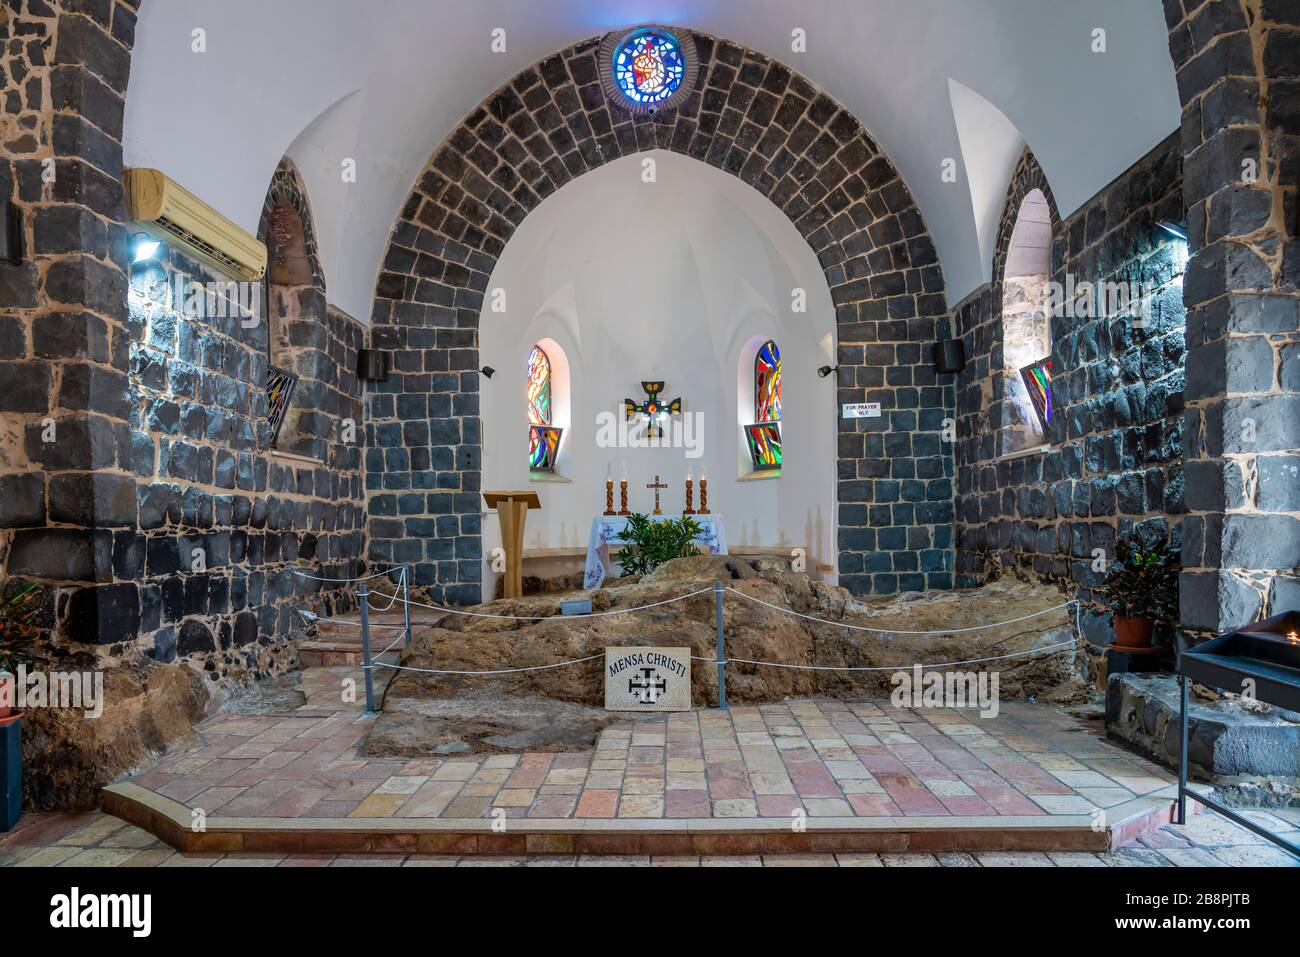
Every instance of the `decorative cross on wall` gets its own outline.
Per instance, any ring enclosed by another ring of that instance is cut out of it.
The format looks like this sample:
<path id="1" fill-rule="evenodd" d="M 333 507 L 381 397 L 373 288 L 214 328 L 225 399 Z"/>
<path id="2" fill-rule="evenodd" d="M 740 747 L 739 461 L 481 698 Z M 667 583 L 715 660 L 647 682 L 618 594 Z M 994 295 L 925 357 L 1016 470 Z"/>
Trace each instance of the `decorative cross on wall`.
<path id="1" fill-rule="evenodd" d="M 626 415 L 628 419 L 639 413 L 645 415 L 648 421 L 646 435 L 649 439 L 662 435 L 662 429 L 657 423 L 659 417 L 664 414 L 673 415 L 680 415 L 682 410 L 682 399 L 678 397 L 666 403 L 661 400 L 659 394 L 666 384 L 662 381 L 642 381 L 641 386 L 647 395 L 646 402 L 638 404 L 634 399 L 624 398 Z"/>

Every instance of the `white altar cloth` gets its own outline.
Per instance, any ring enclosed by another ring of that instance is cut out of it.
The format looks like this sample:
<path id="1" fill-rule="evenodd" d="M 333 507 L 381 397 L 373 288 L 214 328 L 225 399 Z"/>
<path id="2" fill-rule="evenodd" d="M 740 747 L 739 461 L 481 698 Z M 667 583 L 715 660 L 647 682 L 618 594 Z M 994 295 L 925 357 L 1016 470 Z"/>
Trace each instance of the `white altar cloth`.
<path id="1" fill-rule="evenodd" d="M 610 568 L 609 543 L 623 543 L 622 535 L 627 526 L 628 516 L 608 516 L 600 515 L 593 518 L 589 538 L 584 575 L 584 589 L 594 589 L 601 586 Z M 710 554 L 727 554 L 725 527 L 721 516 L 717 514 L 697 515 L 690 516 L 701 526 L 701 532 L 694 541 Z M 655 521 L 675 519 L 680 515 L 649 516 Z"/>

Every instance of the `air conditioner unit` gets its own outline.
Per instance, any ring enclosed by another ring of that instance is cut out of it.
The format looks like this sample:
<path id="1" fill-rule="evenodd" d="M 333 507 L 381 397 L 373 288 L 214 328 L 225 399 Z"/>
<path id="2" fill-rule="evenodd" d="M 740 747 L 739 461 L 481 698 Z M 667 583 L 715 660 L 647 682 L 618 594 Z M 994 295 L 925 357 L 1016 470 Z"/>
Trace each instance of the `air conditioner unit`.
<path id="1" fill-rule="evenodd" d="M 239 280 L 256 281 L 264 275 L 267 263 L 267 249 L 263 243 L 209 206 L 157 169 L 135 168 L 125 170 L 132 218 L 150 234 L 183 250 L 209 265 Z"/>

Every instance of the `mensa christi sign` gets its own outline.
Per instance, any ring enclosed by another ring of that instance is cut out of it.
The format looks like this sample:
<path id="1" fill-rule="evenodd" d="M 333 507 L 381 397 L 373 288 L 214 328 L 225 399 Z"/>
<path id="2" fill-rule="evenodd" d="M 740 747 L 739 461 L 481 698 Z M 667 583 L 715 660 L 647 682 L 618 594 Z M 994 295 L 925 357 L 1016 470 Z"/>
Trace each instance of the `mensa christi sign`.
<path id="1" fill-rule="evenodd" d="M 691 648 L 639 647 L 608 647 L 605 659 L 605 709 L 615 711 L 688 711 L 691 707 Z"/>

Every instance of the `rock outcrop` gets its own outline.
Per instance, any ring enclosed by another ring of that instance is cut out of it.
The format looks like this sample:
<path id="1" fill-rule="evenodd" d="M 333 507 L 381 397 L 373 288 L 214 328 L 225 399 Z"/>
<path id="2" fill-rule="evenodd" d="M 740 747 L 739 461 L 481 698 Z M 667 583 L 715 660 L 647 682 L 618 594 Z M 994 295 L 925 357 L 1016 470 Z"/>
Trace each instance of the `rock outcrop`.
<path id="1" fill-rule="evenodd" d="M 99 788 L 147 765 L 165 752 L 198 743 L 193 726 L 205 716 L 210 696 L 200 675 L 188 667 L 162 664 L 146 658 L 135 662 L 124 662 L 104 670 L 103 711 L 98 717 L 90 718 L 80 709 L 40 707 L 26 711 L 22 721 L 24 810 L 86 810 L 99 805 Z M 90 656 L 70 656 L 53 665 L 60 671 L 95 671 L 103 664 Z"/>
<path id="2" fill-rule="evenodd" d="M 590 592 L 499 600 L 466 611 L 534 620 L 449 615 L 441 624 L 418 631 L 398 663 L 406 668 L 460 671 L 486 671 L 547 665 L 601 654 L 607 646 L 686 646 L 699 658 L 692 667 L 692 695 L 696 707 L 717 703 L 713 583 L 720 580 L 742 594 L 727 592 L 723 606 L 728 698 L 733 703 L 776 701 L 789 696 L 864 697 L 887 696 L 893 688 L 890 675 L 913 665 L 987 658 L 1059 644 L 1075 636 L 1069 609 L 1058 609 L 1012 624 L 967 633 L 956 629 L 1032 616 L 1065 601 L 1051 587 L 1002 581 L 974 590 L 910 594 L 861 602 L 840 588 L 813 581 L 776 560 L 742 560 L 717 555 L 673 560 L 641 578 L 615 580 L 610 586 Z M 429 701 L 480 701 L 480 713 L 490 714 L 492 702 L 544 699 L 596 707 L 603 705 L 603 675 L 600 660 L 544 670 L 485 676 L 442 675 L 400 670 L 385 691 L 382 716 L 372 737 L 394 747 L 398 737 L 385 730 L 402 720 L 410 734 L 430 711 Z M 1002 697 L 1071 701 L 1086 695 L 1073 646 L 1049 654 L 965 665 L 970 671 L 997 670 Z M 559 614 L 560 597 L 590 597 L 597 613 L 663 602 L 692 592 L 690 598 L 623 615 L 567 619 Z M 810 670 L 751 665 L 736 659 L 790 664 L 885 669 L 855 672 Z M 419 735 L 453 748 L 455 733 L 440 725 L 438 732 Z M 879 632 L 846 629 L 841 623 L 883 629 Z M 778 608 L 834 623 L 828 624 L 787 614 Z"/>

